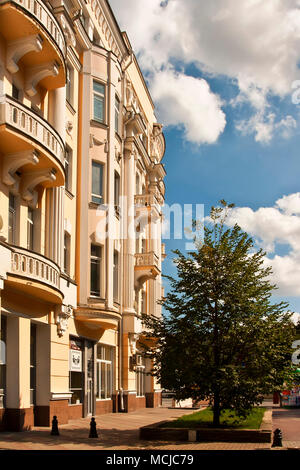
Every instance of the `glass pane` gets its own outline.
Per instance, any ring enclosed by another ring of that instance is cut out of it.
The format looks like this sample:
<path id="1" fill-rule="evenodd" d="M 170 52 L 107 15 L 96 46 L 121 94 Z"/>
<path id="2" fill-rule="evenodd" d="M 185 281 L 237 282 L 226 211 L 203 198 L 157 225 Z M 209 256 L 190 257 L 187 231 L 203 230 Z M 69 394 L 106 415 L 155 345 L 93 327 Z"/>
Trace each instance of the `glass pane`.
<path id="1" fill-rule="evenodd" d="M 111 398 L 112 392 L 112 368 L 111 364 L 107 364 L 107 398 Z"/>
<path id="2" fill-rule="evenodd" d="M 91 259 L 91 294 L 96 295 L 100 295 L 100 264 L 99 260 L 97 260 Z"/>
<path id="3" fill-rule="evenodd" d="M 82 387 L 82 372 L 77 372 L 71 371 L 70 374 L 71 375 L 70 386 L 71 389 L 81 389 Z"/>
<path id="4" fill-rule="evenodd" d="M 92 164 L 92 195 L 101 197 L 102 200 L 102 191 L 103 167 L 101 164 L 94 162 Z"/>
<path id="5" fill-rule="evenodd" d="M 97 95 L 94 95 L 94 119 L 103 122 L 104 120 L 104 98 L 101 97 Z"/>
<path id="6" fill-rule="evenodd" d="M 106 398 L 105 391 L 105 385 L 106 379 L 105 375 L 106 364 L 102 362 L 101 363 L 101 378 L 100 382 L 101 392 L 101 398 L 104 399 Z"/>
<path id="7" fill-rule="evenodd" d="M 98 82 L 94 81 L 93 84 L 93 89 L 94 91 L 103 95 L 104 95 L 105 91 L 105 86 L 102 84 Z"/>

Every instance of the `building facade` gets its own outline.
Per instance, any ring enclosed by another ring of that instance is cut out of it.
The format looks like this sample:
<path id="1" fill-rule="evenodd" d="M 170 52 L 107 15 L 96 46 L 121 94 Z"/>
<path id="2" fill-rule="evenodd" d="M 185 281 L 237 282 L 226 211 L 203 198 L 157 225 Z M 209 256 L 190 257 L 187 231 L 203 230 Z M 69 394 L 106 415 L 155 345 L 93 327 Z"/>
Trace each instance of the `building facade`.
<path id="1" fill-rule="evenodd" d="M 161 312 L 158 302 L 162 295 L 161 273 L 164 251 L 161 242 L 162 207 L 164 200 L 164 168 L 161 162 L 165 149 L 162 126 L 156 122 L 153 103 L 126 33 L 121 33 L 107 0 L 49 0 L 0 0 L 0 304 L 1 330 L 0 379 L 0 429 L 21 430 L 36 426 L 49 426 L 54 414 L 62 425 L 70 419 L 109 412 L 126 412 L 142 407 L 160 406 L 161 389 L 149 373 L 152 364 L 143 357 L 142 313 L 160 316 Z"/>

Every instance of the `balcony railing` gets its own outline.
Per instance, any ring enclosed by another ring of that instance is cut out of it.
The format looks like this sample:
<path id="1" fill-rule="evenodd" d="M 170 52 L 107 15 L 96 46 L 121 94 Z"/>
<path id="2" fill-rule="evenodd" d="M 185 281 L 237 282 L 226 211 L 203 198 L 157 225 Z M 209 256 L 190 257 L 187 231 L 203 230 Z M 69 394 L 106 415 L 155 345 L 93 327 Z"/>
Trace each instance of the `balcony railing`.
<path id="1" fill-rule="evenodd" d="M 159 204 L 155 195 L 155 194 L 150 193 L 152 194 L 147 194 L 135 195 L 135 203 L 136 205 L 145 206 L 150 206 L 159 205 Z"/>
<path id="2" fill-rule="evenodd" d="M 150 253 L 141 253 L 135 254 L 135 262 L 136 266 L 154 266 L 158 268 L 158 262 L 159 260 L 157 255 L 153 252 L 148 252 Z"/>
<path id="3" fill-rule="evenodd" d="M 55 42 L 59 48 L 65 58 L 66 52 L 66 44 L 64 36 L 59 24 L 52 13 L 47 7 L 43 1 L 39 0 L 9 0 L 14 4 L 18 5 L 27 11 L 41 23 L 50 35 Z M 7 3 L 7 0 L 0 0 L 0 4 Z"/>
<path id="4" fill-rule="evenodd" d="M 52 262 L 41 255 L 37 254 L 21 248 L 13 248 L 11 252 L 11 272 L 18 275 L 27 277 L 47 284 L 58 289 L 60 285 L 60 271 L 58 267 Z"/>
<path id="5" fill-rule="evenodd" d="M 53 154 L 55 158 L 59 160 L 62 165 L 64 165 L 64 147 L 63 142 L 58 133 L 42 118 L 38 114 L 26 107 L 21 103 L 16 101 L 5 94 L 0 100 L 0 124 L 8 124 L 19 132 L 20 131 L 44 146 L 49 152 Z"/>

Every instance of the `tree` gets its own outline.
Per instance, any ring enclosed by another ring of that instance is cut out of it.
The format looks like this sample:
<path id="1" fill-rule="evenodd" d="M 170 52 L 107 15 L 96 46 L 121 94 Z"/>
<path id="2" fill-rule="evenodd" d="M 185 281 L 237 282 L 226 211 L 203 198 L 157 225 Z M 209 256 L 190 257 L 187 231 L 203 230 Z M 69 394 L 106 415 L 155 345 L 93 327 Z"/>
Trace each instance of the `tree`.
<path id="1" fill-rule="evenodd" d="M 143 321 L 145 328 L 144 337 L 157 339 L 155 348 L 145 347 L 145 354 L 153 359 L 153 374 L 164 388 L 175 391 L 177 399 L 192 398 L 196 400 L 210 400 L 214 413 L 214 425 L 219 425 L 219 420 L 222 409 L 235 409 L 241 416 L 245 416 L 255 404 L 261 403 L 263 395 L 282 388 L 283 383 L 292 380 L 291 349 L 295 329 L 291 321 L 291 313 L 287 312 L 288 304 L 284 302 L 272 304 L 270 299 L 275 286 L 269 282 L 270 268 L 264 267 L 263 259 L 265 254 L 262 250 L 254 251 L 254 241 L 236 225 L 232 228 L 225 226 L 229 210 L 234 207 L 221 200 L 221 207 L 212 207 L 210 215 L 210 224 L 204 227 L 204 240 L 195 240 L 197 249 L 185 255 L 175 249 L 177 270 L 177 278 L 166 276 L 170 280 L 171 290 L 161 302 L 166 312 L 162 318 L 143 315 Z"/>

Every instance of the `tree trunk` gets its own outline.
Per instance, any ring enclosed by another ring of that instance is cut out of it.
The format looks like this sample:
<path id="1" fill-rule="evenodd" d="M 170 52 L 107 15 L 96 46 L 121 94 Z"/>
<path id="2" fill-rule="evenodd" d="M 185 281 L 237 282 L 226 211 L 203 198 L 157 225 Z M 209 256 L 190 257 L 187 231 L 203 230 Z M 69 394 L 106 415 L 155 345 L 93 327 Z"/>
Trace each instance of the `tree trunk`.
<path id="1" fill-rule="evenodd" d="M 213 416 L 213 425 L 217 427 L 220 425 L 220 400 L 219 391 L 215 391 L 214 396 Z"/>

